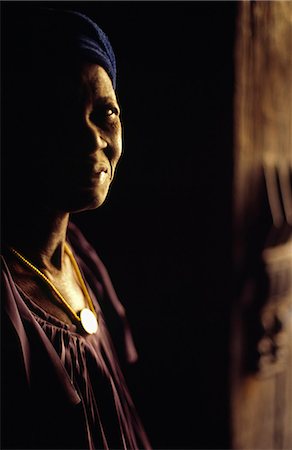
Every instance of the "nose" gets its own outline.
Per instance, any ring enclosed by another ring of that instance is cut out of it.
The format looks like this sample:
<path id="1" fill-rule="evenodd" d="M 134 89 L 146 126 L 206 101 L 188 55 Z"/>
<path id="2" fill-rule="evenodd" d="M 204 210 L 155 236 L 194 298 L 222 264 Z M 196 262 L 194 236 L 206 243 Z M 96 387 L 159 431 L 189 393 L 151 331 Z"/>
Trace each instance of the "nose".
<path id="1" fill-rule="evenodd" d="M 97 126 L 91 123 L 90 119 L 87 117 L 83 124 L 82 131 L 81 131 L 84 150 L 85 150 L 89 153 L 94 153 L 98 151 L 105 151 L 108 145 L 106 138 L 102 130 Z"/>
<path id="2" fill-rule="evenodd" d="M 103 150 L 107 148 L 108 146 L 108 145 L 106 141 L 101 135 L 99 132 L 94 132 L 96 133 L 93 133 L 95 141 L 95 149 L 98 150 Z"/>

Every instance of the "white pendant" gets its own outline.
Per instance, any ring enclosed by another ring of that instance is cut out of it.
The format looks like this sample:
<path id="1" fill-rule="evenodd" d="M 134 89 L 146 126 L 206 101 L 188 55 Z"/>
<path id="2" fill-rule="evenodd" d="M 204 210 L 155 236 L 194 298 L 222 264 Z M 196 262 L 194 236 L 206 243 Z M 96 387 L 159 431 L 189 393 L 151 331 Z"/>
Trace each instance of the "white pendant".
<path id="1" fill-rule="evenodd" d="M 81 310 L 80 314 L 80 318 L 83 329 L 89 334 L 94 334 L 97 332 L 98 328 L 98 323 L 97 319 L 95 315 L 90 309 L 86 308 L 85 308 Z"/>

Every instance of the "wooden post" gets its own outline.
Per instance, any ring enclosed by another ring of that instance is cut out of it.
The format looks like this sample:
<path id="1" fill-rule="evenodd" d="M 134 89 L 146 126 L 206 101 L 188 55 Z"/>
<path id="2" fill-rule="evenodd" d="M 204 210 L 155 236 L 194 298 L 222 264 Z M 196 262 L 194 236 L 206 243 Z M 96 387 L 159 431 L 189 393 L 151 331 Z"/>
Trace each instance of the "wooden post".
<path id="1" fill-rule="evenodd" d="M 235 301 L 233 306 L 231 348 L 231 382 L 232 386 L 231 403 L 232 448 L 247 449 L 292 449 L 292 224 L 292 26 L 292 3 L 284 1 L 270 2 L 253 2 L 245 1 L 240 3 L 237 27 L 236 57 L 234 187 L 234 258 L 236 285 Z"/>

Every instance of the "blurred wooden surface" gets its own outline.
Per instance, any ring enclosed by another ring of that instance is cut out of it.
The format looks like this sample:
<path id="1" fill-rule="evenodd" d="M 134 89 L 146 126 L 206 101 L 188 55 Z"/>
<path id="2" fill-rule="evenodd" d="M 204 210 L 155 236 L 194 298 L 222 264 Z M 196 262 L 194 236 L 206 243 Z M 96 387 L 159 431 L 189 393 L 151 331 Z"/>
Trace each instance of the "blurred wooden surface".
<path id="1" fill-rule="evenodd" d="M 236 50 L 235 123 L 234 221 L 235 239 L 234 253 L 236 284 L 236 296 L 234 304 L 231 343 L 231 371 L 232 389 L 231 402 L 232 448 L 249 449 L 292 449 L 292 249 L 292 191 L 291 182 L 292 160 L 292 2 L 241 2 L 239 9 Z"/>

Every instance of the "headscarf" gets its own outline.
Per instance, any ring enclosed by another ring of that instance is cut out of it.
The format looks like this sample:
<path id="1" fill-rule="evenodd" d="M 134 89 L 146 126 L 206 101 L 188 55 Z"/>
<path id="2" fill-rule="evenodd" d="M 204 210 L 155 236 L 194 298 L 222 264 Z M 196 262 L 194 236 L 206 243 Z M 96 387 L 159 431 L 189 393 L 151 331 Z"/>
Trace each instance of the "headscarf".
<path id="1" fill-rule="evenodd" d="M 53 9 L 49 8 L 26 7 L 20 8 L 10 8 L 7 21 L 7 17 L 5 17 L 6 27 L 8 37 L 7 42 L 10 54 L 8 57 L 13 59 L 21 64 L 33 63 L 36 61 L 44 67 L 51 67 L 58 62 L 64 64 L 79 59 L 98 64 L 104 68 L 108 74 L 115 89 L 116 85 L 116 62 L 114 52 L 107 36 L 98 25 L 85 15 L 74 11 Z"/>

